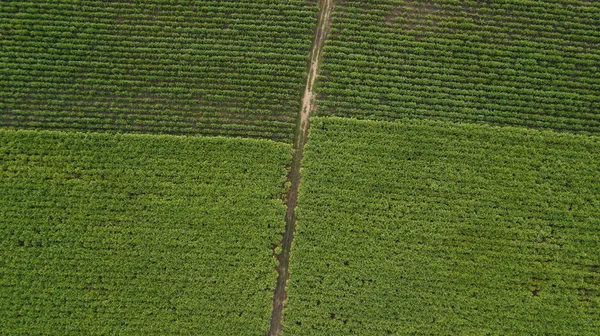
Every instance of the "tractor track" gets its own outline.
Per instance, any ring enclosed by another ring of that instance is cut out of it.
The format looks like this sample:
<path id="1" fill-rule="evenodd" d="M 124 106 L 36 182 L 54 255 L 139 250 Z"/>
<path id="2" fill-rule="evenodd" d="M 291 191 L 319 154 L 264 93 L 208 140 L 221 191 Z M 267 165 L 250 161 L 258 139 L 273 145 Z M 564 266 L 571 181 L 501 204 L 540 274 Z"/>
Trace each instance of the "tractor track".
<path id="1" fill-rule="evenodd" d="M 300 169 L 304 151 L 304 146 L 308 138 L 309 122 L 310 113 L 315 109 L 314 100 L 314 86 L 318 73 L 320 60 L 327 31 L 329 26 L 334 5 L 332 0 L 319 0 L 320 15 L 310 57 L 310 63 L 304 95 L 294 142 L 294 150 L 289 177 L 291 185 L 287 195 L 287 207 L 285 219 L 286 224 L 281 245 L 281 252 L 278 257 L 279 263 L 277 268 L 278 278 L 273 298 L 273 308 L 270 323 L 269 336 L 279 336 L 283 329 L 283 311 L 285 302 L 287 298 L 286 285 L 289 275 L 290 251 L 296 227 L 295 209 L 297 205 L 299 184 L 301 179 Z"/>

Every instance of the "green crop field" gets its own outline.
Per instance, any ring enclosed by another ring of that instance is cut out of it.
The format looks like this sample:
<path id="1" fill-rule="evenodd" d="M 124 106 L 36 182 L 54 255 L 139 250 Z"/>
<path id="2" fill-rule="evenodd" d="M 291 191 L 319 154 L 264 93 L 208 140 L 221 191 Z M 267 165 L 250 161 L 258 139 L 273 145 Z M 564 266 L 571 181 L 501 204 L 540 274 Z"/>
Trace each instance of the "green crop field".
<path id="1" fill-rule="evenodd" d="M 345 0 L 336 2 L 330 36 L 326 42 L 321 81 L 318 85 L 319 105 L 318 116 L 348 116 L 381 120 L 420 118 L 520 126 L 592 133 L 600 133 L 600 30 L 600 2 L 579 0 L 526 1 L 522 0 L 465 1 L 451 0 L 380 0 L 376 1 Z"/>
<path id="2" fill-rule="evenodd" d="M 0 335 L 421 335 L 524 335 L 599 336 L 600 324 L 600 0 L 5 0 L 0 2 Z"/>
<path id="3" fill-rule="evenodd" d="M 112 335 L 121 334 L 144 335 L 188 334 L 195 335 L 262 335 L 267 331 L 276 276 L 273 249 L 283 231 L 285 207 L 282 202 L 287 164 L 291 156 L 291 146 L 262 140 L 135 135 L 84 134 L 49 131 L 0 131 L 0 335 Z"/>
<path id="4" fill-rule="evenodd" d="M 288 303 L 284 321 L 285 335 L 597 335 L 600 325 L 600 139 L 593 137 L 555 132 L 426 121 L 395 123 L 329 118 L 313 118 L 309 142 L 306 149 L 299 201 L 297 232 L 292 251 Z"/>
<path id="5" fill-rule="evenodd" d="M 291 141 L 300 104 L 313 29 L 316 23 L 316 1 L 297 0 L 281 1 L 269 0 L 247 1 L 228 0 L 138 1 L 65 0 L 37 1 L 0 1 L 0 125 L 4 127 L 182 134 L 224 135 L 265 138 L 286 142 Z"/>

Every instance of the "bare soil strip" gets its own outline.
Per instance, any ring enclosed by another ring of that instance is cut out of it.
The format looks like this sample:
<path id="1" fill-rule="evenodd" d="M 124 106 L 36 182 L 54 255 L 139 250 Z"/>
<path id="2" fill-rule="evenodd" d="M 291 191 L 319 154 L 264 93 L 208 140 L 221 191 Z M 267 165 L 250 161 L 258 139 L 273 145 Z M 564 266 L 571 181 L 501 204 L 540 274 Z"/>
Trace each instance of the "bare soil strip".
<path id="1" fill-rule="evenodd" d="M 278 277 L 273 299 L 273 308 L 268 336 L 280 336 L 282 329 L 283 313 L 284 303 L 287 298 L 286 289 L 286 284 L 289 277 L 289 259 L 291 246 L 294 236 L 296 224 L 295 208 L 297 204 L 298 192 L 301 177 L 300 170 L 304 147 L 308 137 L 309 121 L 310 112 L 314 109 L 314 94 L 313 89 L 318 72 L 319 62 L 330 21 L 333 8 L 333 0 L 319 0 L 320 13 L 321 13 L 311 53 L 311 61 L 299 119 L 299 123 L 294 141 L 294 151 L 289 179 L 291 184 L 287 197 L 286 224 L 285 230 L 282 241 L 282 249 L 279 256 Z"/>

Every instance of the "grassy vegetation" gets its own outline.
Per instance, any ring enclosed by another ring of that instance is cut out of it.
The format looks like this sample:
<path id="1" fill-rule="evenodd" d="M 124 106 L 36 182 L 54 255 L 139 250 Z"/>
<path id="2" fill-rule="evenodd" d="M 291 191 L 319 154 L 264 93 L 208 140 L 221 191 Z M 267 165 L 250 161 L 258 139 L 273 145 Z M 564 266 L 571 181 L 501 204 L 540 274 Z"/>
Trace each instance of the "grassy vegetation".
<path id="1" fill-rule="evenodd" d="M 0 1 L 0 126 L 29 128 L 216 135 L 255 137 L 291 142 L 296 116 L 299 110 L 311 40 L 316 22 L 316 1 L 292 0 L 283 2 L 274 0 L 240 1 L 233 0 L 133 1 L 69 0 L 37 1 Z"/>
<path id="2" fill-rule="evenodd" d="M 427 121 L 394 123 L 331 118 L 313 118 L 302 171 L 303 179 L 300 188 L 297 232 L 292 250 L 288 302 L 284 323 L 285 335 L 579 335 L 597 335 L 600 325 L 600 143 L 598 138 L 564 133 Z"/>
<path id="3" fill-rule="evenodd" d="M 0 335 L 97 335 L 126 334 L 263 335 L 267 329 L 276 277 L 273 244 L 279 242 L 284 225 L 285 206 L 282 201 L 286 171 L 285 166 L 291 158 L 291 146 L 262 140 L 134 135 L 74 134 L 50 131 L 22 131 L 0 130 L 0 325 Z"/>
<path id="4" fill-rule="evenodd" d="M 408 118 L 431 118 L 442 120 L 509 125 L 593 133 L 600 133 L 600 102 L 597 97 L 600 87 L 600 33 L 597 28 L 600 17 L 600 1 L 570 0 L 533 1 L 521 0 L 466 1 L 450 0 L 381 0 L 375 1 L 345 0 L 336 2 L 331 33 L 326 43 L 321 83 L 319 89 L 319 114 L 384 120 L 394 120 Z"/>

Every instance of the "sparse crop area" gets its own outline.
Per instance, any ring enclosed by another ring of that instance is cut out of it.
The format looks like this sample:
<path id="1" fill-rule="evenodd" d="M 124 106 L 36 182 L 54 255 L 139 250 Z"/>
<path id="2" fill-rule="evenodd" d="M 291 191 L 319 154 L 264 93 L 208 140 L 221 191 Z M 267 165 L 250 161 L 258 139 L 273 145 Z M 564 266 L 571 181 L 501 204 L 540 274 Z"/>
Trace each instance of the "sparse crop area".
<path id="1" fill-rule="evenodd" d="M 285 335 L 571 335 L 596 335 L 600 327 L 600 157 L 598 138 L 564 133 L 425 121 L 395 123 L 329 118 L 313 118 L 309 142 L 306 147 L 302 184 L 300 188 L 297 230 L 291 257 L 290 278 L 284 324 Z"/>
<path id="2" fill-rule="evenodd" d="M 154 0 L 140 1 L 60 0 L 56 1 L 2 1 L 0 5 L 0 126 L 15 128 L 57 129 L 66 130 L 237 136 L 268 139 L 291 143 L 301 99 L 312 34 L 316 21 L 316 2 L 303 0 L 279 1 L 270 0 L 248 1 L 227 0 L 179 1 L 175 2 Z"/>
<path id="3" fill-rule="evenodd" d="M 319 104 L 318 115 L 390 120 L 421 118 L 502 125 L 511 125 L 598 134 L 600 130 L 600 30 L 600 2 L 577 0 L 528 1 L 502 0 L 485 1 L 427 0 L 384 0 L 374 1 L 345 0 L 336 2 L 331 32 L 325 46 L 322 81 L 318 84 Z"/>
<path id="4" fill-rule="evenodd" d="M 264 335 L 267 329 L 276 277 L 273 249 L 278 244 L 284 225 L 285 166 L 290 159 L 291 146 L 262 140 L 144 135 L 119 135 L 0 130 L 0 322 L 0 335 L 112 335 L 116 334 L 155 335 L 180 334 L 207 335 Z"/>

